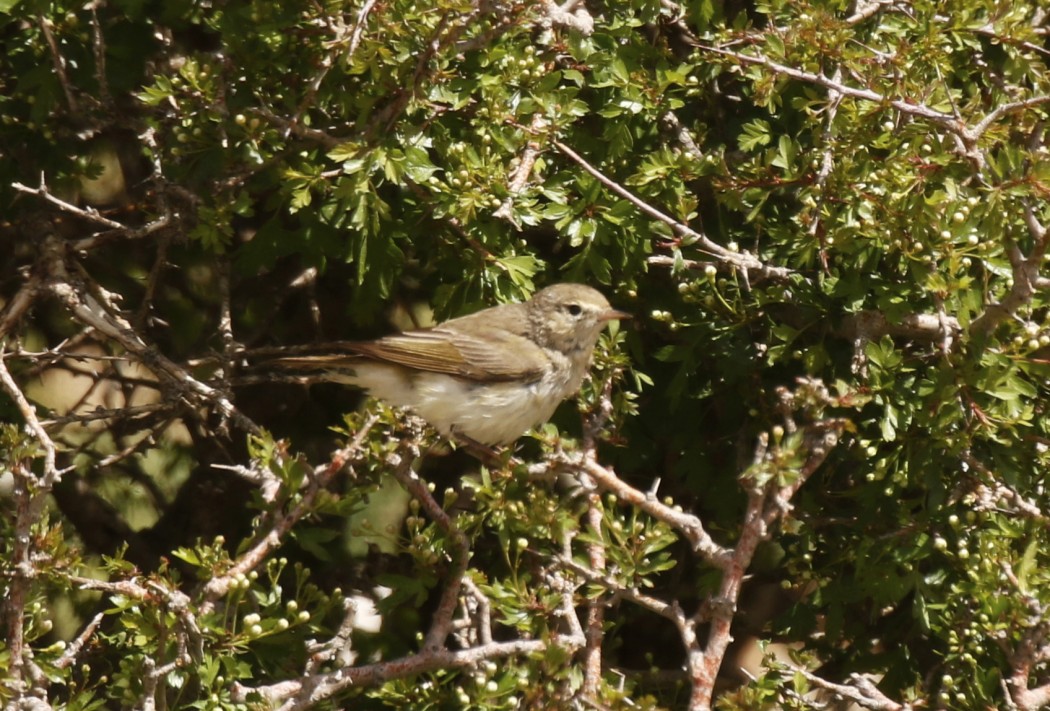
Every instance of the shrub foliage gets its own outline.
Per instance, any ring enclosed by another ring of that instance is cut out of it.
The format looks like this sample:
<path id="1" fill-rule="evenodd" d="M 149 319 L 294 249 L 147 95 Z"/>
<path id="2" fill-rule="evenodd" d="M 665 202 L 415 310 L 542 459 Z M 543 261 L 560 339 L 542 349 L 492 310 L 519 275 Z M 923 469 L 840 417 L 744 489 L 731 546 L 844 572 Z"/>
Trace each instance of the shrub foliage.
<path id="1" fill-rule="evenodd" d="M 415 0 L 169 2 L 0 0 L 0 236 L 0 591 L 0 699 L 13 708 L 823 708 L 843 700 L 870 709 L 1040 707 L 1050 703 L 1047 491 L 1048 284 L 1048 14 L 1040 2 L 736 0 L 586 2 Z M 486 455 L 449 445 L 413 419 L 341 387 L 296 384 L 259 374 L 254 363 L 288 346 L 377 335 L 527 296 L 555 281 L 589 282 L 636 318 L 605 336 L 583 393 L 515 447 Z"/>

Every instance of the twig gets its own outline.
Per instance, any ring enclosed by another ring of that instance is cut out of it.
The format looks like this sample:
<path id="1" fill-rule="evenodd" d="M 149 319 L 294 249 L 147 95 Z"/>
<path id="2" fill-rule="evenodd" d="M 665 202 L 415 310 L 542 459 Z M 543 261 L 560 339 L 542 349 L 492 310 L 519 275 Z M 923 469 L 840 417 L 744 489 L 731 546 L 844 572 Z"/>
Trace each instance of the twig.
<path id="1" fill-rule="evenodd" d="M 583 699 L 598 699 L 602 674 L 602 644 L 604 636 L 604 616 L 605 602 L 602 597 L 588 597 L 586 605 L 586 618 L 584 623 L 585 643 L 583 651 L 583 671 L 584 677 L 580 692 Z M 587 490 L 585 521 L 596 539 L 585 544 L 590 568 L 595 571 L 604 571 L 606 564 L 605 543 L 601 539 L 603 512 L 600 495 L 587 476 L 581 474 L 581 484 Z"/>
<path id="2" fill-rule="evenodd" d="M 217 326 L 222 346 L 222 366 L 218 373 L 220 388 L 224 393 L 230 393 L 230 377 L 233 371 L 233 365 L 238 345 L 233 334 L 233 330 L 230 288 L 230 265 L 228 259 L 222 259 L 218 265 L 217 271 L 219 294 L 219 318 Z M 225 432 L 227 428 L 223 421 L 219 426 L 221 432 Z"/>
<path id="3" fill-rule="evenodd" d="M 711 705 L 716 679 L 731 638 L 730 628 L 735 614 L 743 579 L 759 543 L 766 538 L 769 532 L 761 515 L 766 505 L 767 491 L 752 489 L 748 494 L 748 503 L 744 516 L 740 536 L 724 571 L 716 597 L 706 606 L 702 606 L 692 618 L 697 623 L 709 616 L 710 620 L 703 652 L 688 654 L 687 669 L 691 682 L 690 709 L 708 709 Z M 766 450 L 764 437 L 760 439 L 755 456 L 756 463 L 764 459 Z"/>
<path id="4" fill-rule="evenodd" d="M 359 44 L 367 18 L 375 5 L 376 0 L 366 0 L 359 11 L 352 29 L 347 27 L 339 16 L 337 22 L 325 13 L 326 23 L 334 30 L 335 38 L 325 43 L 330 46 L 337 46 L 347 43 L 345 55 L 347 60 L 354 54 Z M 330 53 L 325 55 L 321 61 L 321 68 L 311 79 L 295 112 L 285 128 L 284 133 L 285 138 L 300 122 L 301 117 L 314 102 L 322 83 L 338 59 L 338 53 Z M 350 35 L 348 42 L 347 37 L 348 31 Z"/>
<path id="5" fill-rule="evenodd" d="M 1036 668 L 1050 659 L 1050 647 L 1047 643 L 1047 638 L 1050 633 L 1050 622 L 1047 618 L 1047 608 L 1035 595 L 1023 593 L 1021 583 L 1017 578 L 1008 562 L 1003 561 L 1000 566 L 1006 579 L 1017 588 L 1017 592 L 1028 607 L 1029 620 L 1008 659 L 1012 672 L 1005 683 L 1008 693 L 1008 697 L 1020 711 L 1038 711 L 1050 704 L 1050 684 L 1045 683 L 1031 688 L 1029 682 Z"/>
<path id="6" fill-rule="evenodd" d="M 465 576 L 470 555 L 469 542 L 466 536 L 456 525 L 448 514 L 434 498 L 427 485 L 412 468 L 413 458 L 397 459 L 402 455 L 397 455 L 390 460 L 395 477 L 413 497 L 417 499 L 426 513 L 449 538 L 450 567 L 446 574 L 442 592 L 423 642 L 423 649 L 428 650 L 443 649 L 450 630 L 453 617 L 458 603 L 460 590 Z"/>
<path id="7" fill-rule="evenodd" d="M 284 539 L 293 526 L 305 515 L 311 511 L 317 496 L 334 476 L 346 466 L 349 461 L 360 453 L 362 445 L 371 429 L 378 420 L 378 416 L 371 416 L 363 424 L 349 444 L 333 453 L 329 462 L 316 470 L 300 500 L 286 513 L 273 515 L 267 529 L 256 532 L 256 540 L 224 573 L 211 579 L 203 588 L 203 599 L 200 605 L 199 614 L 210 612 L 218 600 L 227 593 L 238 577 L 246 574 L 257 567 Z M 271 493 L 271 500 L 277 497 Z"/>
<path id="8" fill-rule="evenodd" d="M 531 174 L 536 161 L 541 151 L 541 144 L 536 140 L 528 140 L 517 167 L 511 175 L 507 186 L 509 195 L 494 213 L 494 216 L 508 221 L 518 227 L 513 217 L 513 206 L 514 196 L 521 192 L 525 187 Z M 533 117 L 529 127 L 528 134 L 538 134 L 547 126 L 547 122 L 543 114 L 537 113 Z"/>
<path id="9" fill-rule="evenodd" d="M 704 154 L 694 138 L 673 112 L 669 111 L 661 116 L 661 121 L 674 135 L 677 140 L 685 149 L 689 153 L 696 159 L 703 159 Z"/>
<path id="10" fill-rule="evenodd" d="M 365 28 L 367 18 L 375 4 L 375 0 L 366 0 L 359 11 L 350 38 L 348 50 L 348 55 L 351 56 L 355 53 L 358 47 Z"/>
<path id="11" fill-rule="evenodd" d="M 1013 45 L 1025 50 L 1046 56 L 1050 56 L 1050 51 L 1044 47 L 1034 43 L 1023 40 L 1019 40 L 1013 37 L 996 32 L 994 26 L 990 23 L 982 27 L 974 28 L 966 28 L 972 33 L 992 38 L 1005 45 Z"/>
<path id="12" fill-rule="evenodd" d="M 154 604 L 157 599 L 163 600 L 165 607 L 176 617 L 176 659 L 158 668 L 153 658 L 145 663 L 144 690 L 141 706 L 145 708 L 155 708 L 157 682 L 177 667 L 188 664 L 191 659 L 189 652 L 191 642 L 199 657 L 203 650 L 203 639 L 192 601 L 186 594 L 157 579 L 147 579 L 141 583 L 136 580 L 104 581 L 70 574 L 67 579 L 81 590 L 98 590 L 111 595 L 119 595 Z"/>
<path id="13" fill-rule="evenodd" d="M 51 21 L 41 13 L 37 17 L 38 24 L 50 50 L 53 65 L 66 99 L 69 112 L 74 115 L 79 113 L 78 104 L 66 71 L 66 62 L 59 49 L 57 42 L 51 29 Z"/>
<path id="14" fill-rule="evenodd" d="M 224 417 L 229 418 L 245 431 L 251 433 L 260 433 L 258 426 L 243 414 L 220 392 L 193 377 L 184 369 L 141 340 L 139 336 L 123 318 L 116 315 L 86 293 L 84 285 L 75 283 L 60 264 L 52 266 L 55 278 L 50 285 L 50 291 L 78 320 L 119 343 L 128 351 L 135 354 L 146 367 L 183 394 L 190 394 L 214 405 Z"/>
<path id="15" fill-rule="evenodd" d="M 846 24 L 852 26 L 860 23 L 873 16 L 882 10 L 887 8 L 891 8 L 896 4 L 897 0 L 874 0 L 874 1 L 862 6 L 858 2 L 858 6 L 855 12 L 845 20 Z"/>
<path id="16" fill-rule="evenodd" d="M 381 127 L 383 133 L 389 133 L 393 128 L 397 120 L 415 96 L 419 95 L 427 67 L 442 48 L 454 44 L 467 27 L 474 23 L 481 10 L 481 4 L 475 4 L 470 11 L 462 16 L 457 24 L 452 23 L 452 11 L 444 12 L 428 38 L 424 48 L 419 52 L 409 88 L 400 90 L 386 107 L 376 113 L 369 123 L 367 133 L 373 137 L 377 132 L 377 128 Z"/>
<path id="17" fill-rule="evenodd" d="M 556 140 L 552 143 L 558 150 L 575 162 L 613 192 L 629 202 L 650 217 L 666 224 L 686 243 L 691 245 L 718 258 L 721 262 L 744 271 L 753 271 L 765 277 L 780 280 L 786 279 L 794 273 L 791 269 L 766 264 L 751 254 L 734 252 L 712 241 L 705 235 L 678 221 L 636 196 L 628 190 L 605 175 L 564 143 Z"/>
<path id="18" fill-rule="evenodd" d="M 760 54 L 749 54 L 725 48 L 696 43 L 700 49 L 727 57 L 745 64 L 765 67 L 775 73 L 822 87 L 837 95 L 849 97 L 891 107 L 900 113 L 928 120 L 942 127 L 955 136 L 959 145 L 959 153 L 972 161 L 979 171 L 986 165 L 986 160 L 976 147 L 978 140 L 993 123 L 1009 113 L 1050 102 L 1050 95 L 1036 96 L 998 106 L 971 127 L 955 114 L 938 111 L 925 105 L 902 99 L 889 97 L 872 90 L 853 87 L 819 73 L 808 72 L 778 63 Z"/>
<path id="19" fill-rule="evenodd" d="M 52 486 L 58 481 L 65 470 L 59 470 L 56 465 L 57 448 L 38 418 L 34 406 L 30 404 L 12 376 L 5 363 L 7 352 L 0 348 L 0 384 L 15 403 L 25 422 L 27 428 L 43 451 L 44 469 L 43 476 L 38 478 L 35 484 L 37 501 L 30 512 L 35 517 Z"/>
<path id="20" fill-rule="evenodd" d="M 28 279 L 0 312 L 0 339 L 5 339 L 20 319 L 31 307 L 42 286 L 42 282 L 38 275 L 31 275 Z"/>
<path id="21" fill-rule="evenodd" d="M 142 677 L 142 693 L 138 707 L 145 711 L 157 711 L 158 706 L 157 699 L 163 696 L 164 688 L 158 689 L 159 683 L 162 679 L 180 666 L 183 660 L 177 659 L 162 665 L 158 667 L 152 658 L 146 655 L 143 659 L 144 673 Z"/>
<path id="22" fill-rule="evenodd" d="M 1027 108 L 1050 102 L 1050 95 L 1044 95 L 999 105 L 967 131 L 968 140 L 975 141 L 996 121 L 1008 114 Z"/>
<path id="23" fill-rule="evenodd" d="M 67 647 L 60 658 L 55 662 L 55 666 L 60 669 L 65 669 L 73 664 L 84 645 L 92 638 L 105 617 L 105 613 L 99 612 L 91 619 L 81 632 Z"/>
<path id="24" fill-rule="evenodd" d="M 818 676 L 803 668 L 791 665 L 788 669 L 802 676 L 813 685 L 830 692 L 843 699 L 849 700 L 861 707 L 878 711 L 908 711 L 913 708 L 910 704 L 902 704 L 893 701 L 883 694 L 868 678 L 858 674 L 850 674 L 851 685 L 833 683 Z"/>
<path id="25" fill-rule="evenodd" d="M 690 543 L 694 551 L 701 555 L 709 564 L 722 568 L 729 564 L 731 551 L 715 542 L 707 532 L 699 518 L 662 503 L 653 496 L 632 487 L 621 480 L 614 471 L 603 466 L 591 458 L 561 453 L 556 460 L 561 462 L 570 469 L 584 473 L 591 477 L 599 488 L 613 493 L 620 501 L 633 506 L 666 523 L 681 532 Z"/>
<path id="26" fill-rule="evenodd" d="M 266 107 L 256 107 L 249 110 L 253 113 L 257 114 L 274 125 L 291 132 L 292 135 L 309 139 L 329 149 L 339 146 L 343 140 L 318 129 L 312 128 L 276 115 Z"/>
<path id="27" fill-rule="evenodd" d="M 723 48 L 700 44 L 699 49 L 731 58 L 746 64 L 762 66 L 776 73 L 823 87 L 842 95 L 875 103 L 888 105 L 902 113 L 929 120 L 955 133 L 965 132 L 965 127 L 951 114 L 935 110 L 923 105 L 900 99 L 892 99 L 869 89 L 861 89 L 849 86 L 820 74 L 801 70 L 781 64 L 761 55 L 752 55 Z"/>
<path id="28" fill-rule="evenodd" d="M 140 305 L 135 317 L 135 322 L 137 326 L 143 327 L 149 324 L 150 313 L 153 307 L 153 299 L 162 274 L 167 264 L 167 256 L 172 237 L 168 234 L 164 234 L 158 239 L 156 253 L 148 276 L 145 283 L 145 288 Z"/>
<path id="29" fill-rule="evenodd" d="M 606 573 L 597 571 L 582 565 L 566 555 L 558 555 L 553 560 L 561 567 L 582 577 L 588 582 L 599 585 L 612 593 L 615 598 L 625 600 L 666 619 L 672 622 L 680 629 L 686 625 L 691 623 L 676 603 L 668 603 L 655 597 L 643 593 L 636 588 L 625 586 Z"/>
<path id="30" fill-rule="evenodd" d="M 829 93 L 829 101 L 826 113 L 824 130 L 822 136 L 825 146 L 822 152 L 820 167 L 814 180 L 813 187 L 818 191 L 818 199 L 811 211 L 812 216 L 807 229 L 807 234 L 817 239 L 821 223 L 821 214 L 825 200 L 824 188 L 834 166 L 834 159 L 833 146 L 835 119 L 842 96 L 832 89 Z M 832 79 L 838 81 L 841 77 L 841 68 L 836 67 Z M 821 257 L 826 269 L 826 253 L 822 240 Z"/>
<path id="31" fill-rule="evenodd" d="M 474 601 L 476 605 L 474 615 L 478 638 L 477 642 L 483 645 L 492 643 L 491 616 L 491 604 L 487 597 L 468 575 L 463 577 L 462 584 L 464 589 Z"/>
<path id="32" fill-rule="evenodd" d="M 598 700 L 602 673 L 602 644 L 604 635 L 605 601 L 601 596 L 588 596 L 586 607 L 586 618 L 583 626 L 585 638 L 583 653 L 583 683 L 580 690 L 582 700 Z M 606 549 L 602 534 L 604 513 L 600 494 L 589 476 L 579 473 L 580 486 L 583 490 L 586 508 L 584 520 L 594 537 L 585 544 L 590 570 L 600 573 L 606 568 Z M 583 449 L 585 458 L 597 461 L 597 448 L 603 428 L 613 413 L 612 386 L 617 374 L 613 372 L 604 382 L 597 407 L 587 418 L 584 426 Z"/>
<path id="33" fill-rule="evenodd" d="M 112 96 L 110 92 L 106 70 L 106 48 L 104 36 L 98 16 L 97 8 L 104 0 L 95 0 L 88 5 L 91 13 L 92 41 L 95 64 L 95 72 L 99 93 L 99 99 L 103 107 L 111 111 L 113 107 Z"/>
<path id="34" fill-rule="evenodd" d="M 71 214 L 107 229 L 117 235 L 131 239 L 141 239 L 169 226 L 171 219 L 170 215 L 164 215 L 139 228 L 132 228 L 106 217 L 93 208 L 82 208 L 59 198 L 50 193 L 42 179 L 40 188 L 32 188 L 18 182 L 12 183 L 12 188 L 21 192 L 39 197 L 66 213 Z M 96 247 L 107 238 L 115 235 L 103 232 L 72 242 L 73 251 L 88 251 Z"/>
<path id="35" fill-rule="evenodd" d="M 357 608 L 357 603 L 354 596 L 347 596 L 342 599 L 343 612 L 342 619 L 338 628 L 329 640 L 323 643 L 307 641 L 307 650 L 309 655 L 304 668 L 307 674 L 314 674 L 326 665 L 334 660 L 350 659 L 349 654 L 352 642 L 352 637 L 355 627 Z"/>
<path id="36" fill-rule="evenodd" d="M 24 193 L 40 197 L 65 212 L 82 218 L 111 230 L 127 231 L 127 227 L 121 223 L 106 217 L 93 208 L 81 208 L 57 197 L 50 192 L 42 179 L 40 188 L 32 188 L 19 182 L 12 183 L 12 188 Z"/>

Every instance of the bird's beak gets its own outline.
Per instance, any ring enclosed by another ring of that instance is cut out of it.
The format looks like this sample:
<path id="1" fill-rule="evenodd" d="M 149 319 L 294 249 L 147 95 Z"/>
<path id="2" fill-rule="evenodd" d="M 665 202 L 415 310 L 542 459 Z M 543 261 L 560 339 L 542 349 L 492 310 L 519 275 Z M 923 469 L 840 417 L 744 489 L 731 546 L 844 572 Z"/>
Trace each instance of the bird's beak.
<path id="1" fill-rule="evenodd" d="M 631 319 L 632 315 L 626 312 L 613 309 L 611 309 L 600 314 L 598 318 L 600 322 L 605 322 L 615 320 Z"/>

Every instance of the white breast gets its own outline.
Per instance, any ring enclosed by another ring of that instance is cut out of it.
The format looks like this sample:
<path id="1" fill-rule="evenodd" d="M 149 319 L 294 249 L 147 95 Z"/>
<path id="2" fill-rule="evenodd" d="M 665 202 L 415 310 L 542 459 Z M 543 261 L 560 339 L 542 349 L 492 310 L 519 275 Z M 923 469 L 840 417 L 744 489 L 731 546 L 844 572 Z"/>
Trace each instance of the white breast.
<path id="1" fill-rule="evenodd" d="M 351 382 L 367 389 L 373 395 L 393 405 L 409 409 L 446 435 L 460 434 L 483 444 L 506 444 L 516 439 L 528 430 L 548 420 L 561 401 L 578 391 L 587 363 L 567 363 L 570 367 L 559 372 L 554 367 L 543 378 L 530 384 L 508 383 L 475 383 L 444 374 L 417 372 L 410 377 L 401 369 L 384 364 L 373 363 L 361 364 Z"/>

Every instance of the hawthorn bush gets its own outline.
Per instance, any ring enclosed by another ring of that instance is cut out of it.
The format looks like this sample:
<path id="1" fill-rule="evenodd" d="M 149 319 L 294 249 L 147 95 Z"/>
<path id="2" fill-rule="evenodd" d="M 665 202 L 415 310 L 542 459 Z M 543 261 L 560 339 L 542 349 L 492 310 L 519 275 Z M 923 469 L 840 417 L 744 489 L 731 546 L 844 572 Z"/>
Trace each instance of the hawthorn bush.
<path id="1" fill-rule="evenodd" d="M 707 708 L 1036 709 L 1050 705 L 1048 551 L 1048 289 L 1050 22 L 1041 2 L 631 1 L 168 2 L 0 0 L 0 235 L 0 590 L 0 697 L 9 708 Z M 289 346 L 378 336 L 515 299 L 555 281 L 589 282 L 636 317 L 603 337 L 590 381 L 546 426 L 488 457 L 443 441 L 416 420 L 343 387 L 268 377 L 255 364 Z"/>

